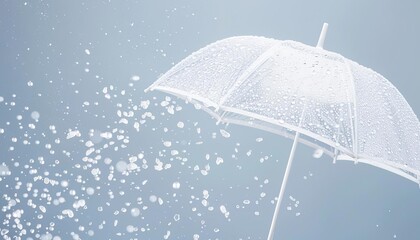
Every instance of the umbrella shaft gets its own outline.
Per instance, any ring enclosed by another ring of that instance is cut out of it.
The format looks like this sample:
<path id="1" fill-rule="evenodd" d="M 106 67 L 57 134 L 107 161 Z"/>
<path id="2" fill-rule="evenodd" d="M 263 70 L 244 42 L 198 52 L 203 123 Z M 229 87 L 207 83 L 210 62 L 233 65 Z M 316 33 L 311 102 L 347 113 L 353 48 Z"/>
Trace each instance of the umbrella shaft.
<path id="1" fill-rule="evenodd" d="M 267 240 L 273 240 L 275 228 L 280 209 L 281 202 L 283 198 L 287 182 L 291 168 L 299 137 L 299 132 L 296 132 L 291 151 L 289 157 L 287 165 L 283 179 L 280 191 L 278 197 L 275 209 L 270 228 L 269 234 Z"/>

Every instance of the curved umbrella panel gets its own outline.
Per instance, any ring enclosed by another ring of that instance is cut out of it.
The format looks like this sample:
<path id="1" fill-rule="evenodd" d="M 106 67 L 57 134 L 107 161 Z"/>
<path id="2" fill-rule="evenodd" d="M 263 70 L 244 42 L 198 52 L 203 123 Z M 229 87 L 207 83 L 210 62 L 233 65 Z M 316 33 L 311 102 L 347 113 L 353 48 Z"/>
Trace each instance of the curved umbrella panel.
<path id="1" fill-rule="evenodd" d="M 161 86 L 168 88 L 178 89 L 193 95 L 204 96 L 214 103 L 218 103 L 235 82 L 252 63 L 261 55 L 275 44 L 276 40 L 259 37 L 233 37 L 216 42 L 205 47 L 194 53 L 176 65 L 150 87 Z"/>
<path id="2" fill-rule="evenodd" d="M 320 50 L 308 54 L 308 51 L 286 45 L 277 47 L 269 58 L 249 75 L 249 77 L 236 86 L 223 103 L 222 108 L 237 109 L 277 121 L 281 125 L 287 125 L 302 129 L 317 136 L 316 139 L 326 139 L 335 147 L 345 148 L 347 153 L 352 153 L 354 137 L 354 107 L 351 82 L 347 77 L 345 65 L 341 58 L 331 59 L 325 51 Z"/>
<path id="3" fill-rule="evenodd" d="M 420 173 L 420 124 L 414 112 L 399 91 L 387 80 L 379 74 L 352 61 L 348 61 L 354 79 L 357 102 L 356 106 L 357 114 L 357 140 L 359 153 L 379 161 L 386 160 L 399 164 L 403 170 L 405 169 L 417 175 Z"/>

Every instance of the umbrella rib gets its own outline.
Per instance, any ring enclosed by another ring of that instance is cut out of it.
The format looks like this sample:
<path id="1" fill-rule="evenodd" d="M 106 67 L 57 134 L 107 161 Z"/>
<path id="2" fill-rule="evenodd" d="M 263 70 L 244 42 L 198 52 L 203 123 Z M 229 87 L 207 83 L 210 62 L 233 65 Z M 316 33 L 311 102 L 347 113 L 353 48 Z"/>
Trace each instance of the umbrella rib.
<path id="1" fill-rule="evenodd" d="M 351 73 L 351 69 L 348 60 L 343 57 L 344 64 L 346 67 L 348 74 L 350 81 L 351 79 L 353 90 L 353 108 L 354 114 L 353 112 L 354 122 L 354 130 L 353 135 L 354 139 L 353 144 L 353 150 L 355 157 L 355 159 L 356 163 L 358 158 L 359 152 L 358 145 L 358 126 L 357 105 L 356 90 L 355 81 L 353 76 Z"/>
<path id="2" fill-rule="evenodd" d="M 355 132 L 355 124 L 354 119 L 352 119 L 354 116 L 352 112 L 352 109 L 354 113 L 356 109 L 354 108 L 353 108 L 351 99 L 352 94 L 349 91 L 349 87 L 352 87 L 350 88 L 354 89 L 354 81 L 352 77 L 350 85 L 347 80 L 346 82 L 342 73 L 342 80 L 346 85 L 345 84 L 346 89 L 346 93 L 348 109 L 348 114 L 351 130 L 352 135 L 351 138 L 351 145 L 353 145 L 352 149 L 355 150 L 356 139 Z M 353 105 L 355 105 L 355 97 L 354 95 L 353 98 Z M 345 61 L 344 57 L 341 57 L 343 61 Z M 354 90 L 352 92 L 355 96 L 355 92 Z M 348 67 L 346 67 L 346 70 L 349 71 Z M 344 64 L 347 65 L 346 61 Z"/>
<path id="3" fill-rule="evenodd" d="M 220 100 L 218 104 L 219 107 L 222 106 L 227 99 L 233 92 L 235 90 L 242 85 L 245 81 L 251 74 L 268 60 L 273 54 L 275 49 L 278 48 L 279 42 L 268 49 L 257 58 L 238 78 L 233 85 L 227 92 Z"/>

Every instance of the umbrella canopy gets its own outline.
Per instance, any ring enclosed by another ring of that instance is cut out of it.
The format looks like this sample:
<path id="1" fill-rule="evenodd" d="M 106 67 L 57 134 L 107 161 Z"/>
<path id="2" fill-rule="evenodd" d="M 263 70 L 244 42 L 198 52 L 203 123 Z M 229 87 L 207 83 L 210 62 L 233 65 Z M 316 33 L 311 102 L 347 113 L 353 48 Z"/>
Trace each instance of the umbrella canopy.
<path id="1" fill-rule="evenodd" d="M 222 122 L 234 123 L 262 129 L 286 136 L 293 136 L 292 130 L 302 134 L 299 141 L 315 148 L 320 148 L 332 156 L 337 156 L 339 160 L 351 160 L 370 164 L 398 174 L 416 182 L 420 172 L 420 124 L 414 112 L 399 91 L 385 78 L 374 71 L 344 57 L 339 54 L 293 41 L 283 41 L 261 37 L 249 36 L 242 36 L 225 39 L 211 44 L 190 55 L 158 79 L 146 90 L 160 90 L 203 105 L 203 109 Z"/>
<path id="2" fill-rule="evenodd" d="M 392 172 L 418 183 L 420 174 L 420 123 L 408 103 L 395 87 L 385 78 L 371 69 L 362 66 L 336 53 L 322 49 L 328 24 L 325 24 L 316 48 L 294 41 L 283 41 L 261 37 L 247 36 L 229 38 L 213 43 L 190 55 L 162 76 L 146 90 L 158 90 L 172 94 L 192 102 L 201 104 L 202 108 L 221 122 L 238 124 L 261 129 L 289 137 L 295 136 L 267 240 L 273 240 L 275 226 L 298 141 L 315 148 L 322 149 L 336 160 L 349 160 L 366 163 Z"/>

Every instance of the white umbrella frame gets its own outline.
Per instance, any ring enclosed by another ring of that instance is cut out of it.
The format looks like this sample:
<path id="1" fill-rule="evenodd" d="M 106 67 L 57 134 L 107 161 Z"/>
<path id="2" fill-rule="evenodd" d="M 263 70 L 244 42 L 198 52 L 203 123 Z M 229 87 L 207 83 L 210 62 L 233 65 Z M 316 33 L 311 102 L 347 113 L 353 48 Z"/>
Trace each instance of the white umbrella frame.
<path id="1" fill-rule="evenodd" d="M 243 110 L 222 105 L 230 92 L 228 92 L 218 104 L 205 97 L 178 89 L 164 86 L 158 86 L 156 82 L 144 91 L 157 90 L 174 95 L 180 98 L 199 105 L 205 111 L 215 118 L 218 122 L 236 124 L 259 129 L 294 139 L 284 176 L 278 198 L 267 240 L 272 240 L 280 207 L 284 194 L 297 145 L 300 142 L 315 149 L 321 149 L 328 155 L 334 159 L 334 163 L 338 160 L 359 162 L 371 165 L 389 171 L 414 182 L 420 184 L 420 172 L 408 166 L 390 161 L 386 159 L 377 159 L 358 153 L 357 156 L 351 151 L 341 146 L 335 142 L 320 135 L 304 129 L 299 126 L 295 126 L 281 121 L 244 110 Z M 324 41 L 328 26 L 328 24 L 324 23 L 316 48 L 323 48 Z M 245 117 L 245 119 L 229 118 L 229 114 Z M 311 140 L 302 138 L 301 139 L 300 134 L 310 138 Z M 331 147 L 333 151 L 328 150 L 324 145 Z M 304 113 L 303 111 L 299 121 L 302 121 Z M 168 77 L 163 74 L 162 78 Z M 356 153 L 357 151 L 357 143 L 356 145 Z M 253 64 L 258 65 L 258 63 Z"/>

